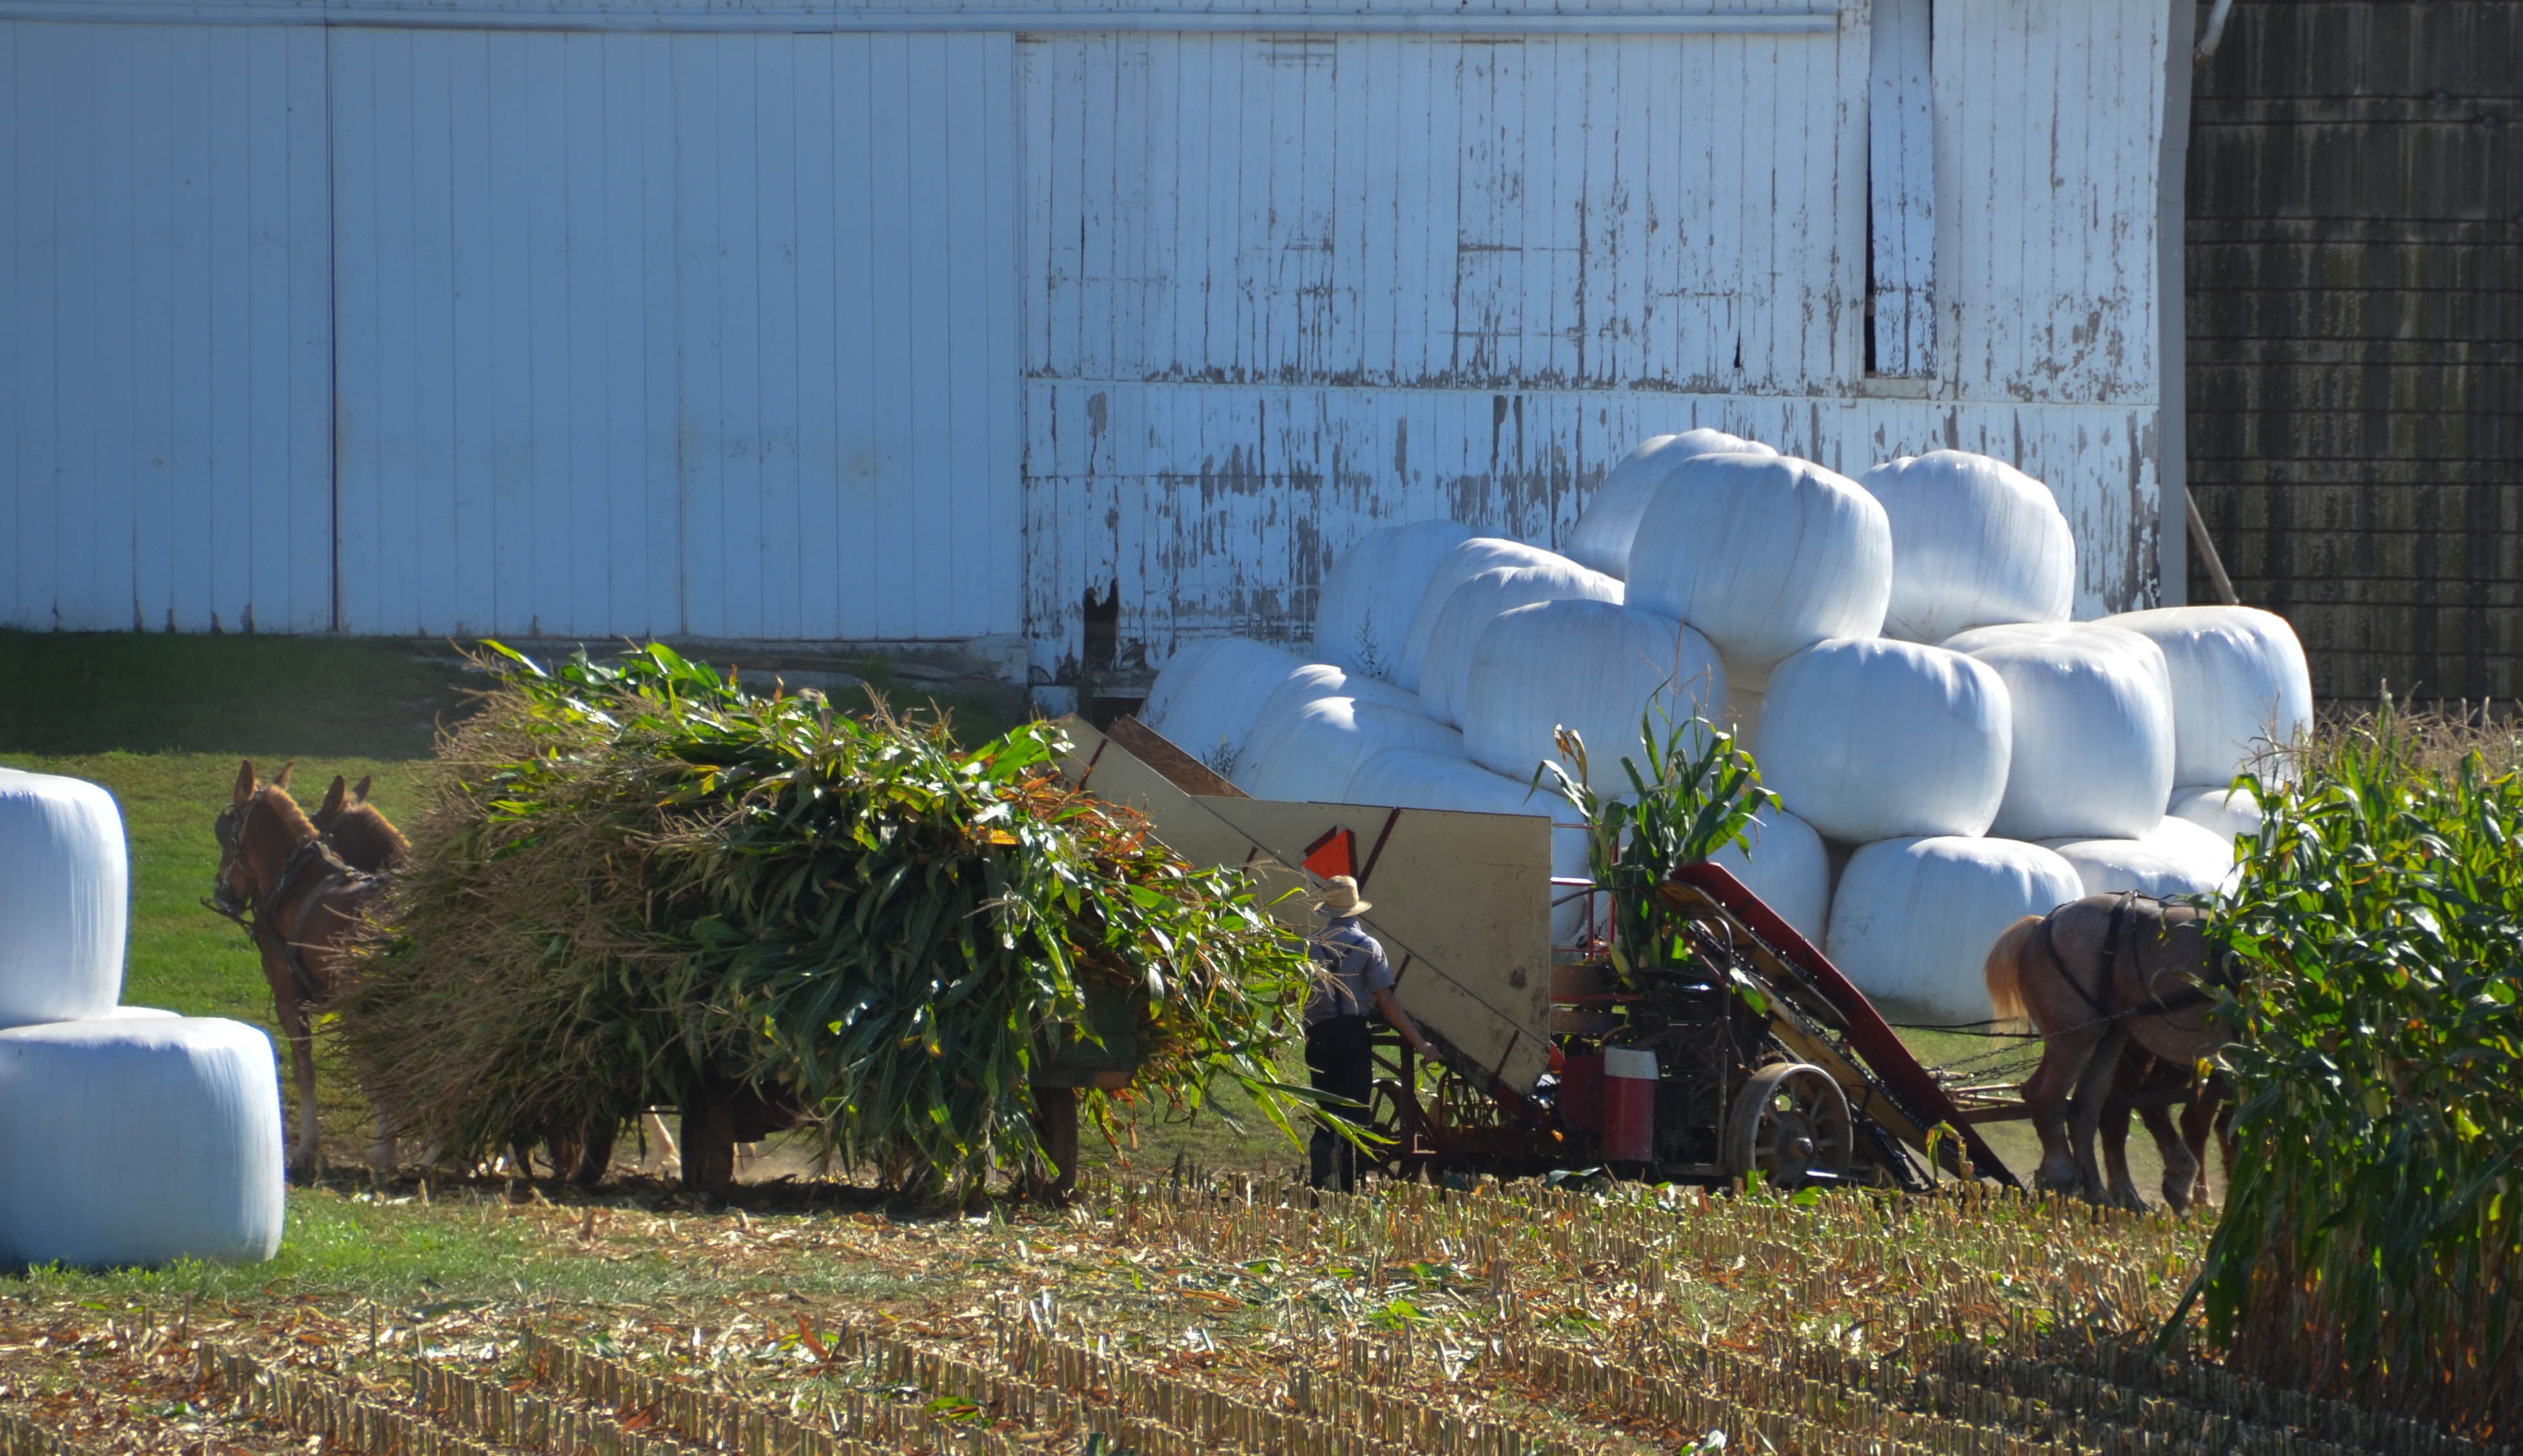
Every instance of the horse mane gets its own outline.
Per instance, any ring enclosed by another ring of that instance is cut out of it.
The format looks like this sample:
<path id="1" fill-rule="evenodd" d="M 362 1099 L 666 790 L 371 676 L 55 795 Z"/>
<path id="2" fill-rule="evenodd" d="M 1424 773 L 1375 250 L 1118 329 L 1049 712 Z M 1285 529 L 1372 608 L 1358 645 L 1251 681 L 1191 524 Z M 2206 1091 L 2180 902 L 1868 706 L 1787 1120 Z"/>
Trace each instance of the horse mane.
<path id="1" fill-rule="evenodd" d="M 398 867 L 409 856 L 409 841 L 376 807 L 361 800 L 343 806 L 324 834 L 346 861 L 358 869 L 372 872 Z"/>
<path id="2" fill-rule="evenodd" d="M 1994 943 L 1984 964 L 1984 979 L 1996 1020 L 2005 1030 L 2022 1031 L 2030 1029 L 2029 1013 L 2022 992 L 2020 960 L 2043 922 L 2041 916 L 2024 916 L 2007 928 Z"/>
<path id="3" fill-rule="evenodd" d="M 317 830 L 305 812 L 285 788 L 276 782 L 266 782 L 257 790 L 257 795 L 299 841 L 320 837 Z"/>

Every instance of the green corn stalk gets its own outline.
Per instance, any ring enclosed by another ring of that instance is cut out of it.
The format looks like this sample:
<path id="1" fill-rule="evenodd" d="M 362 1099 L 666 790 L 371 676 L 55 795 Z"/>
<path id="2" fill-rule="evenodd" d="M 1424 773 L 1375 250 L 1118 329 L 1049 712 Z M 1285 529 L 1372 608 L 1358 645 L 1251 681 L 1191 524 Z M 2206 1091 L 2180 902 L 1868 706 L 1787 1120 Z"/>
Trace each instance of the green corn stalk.
<path id="1" fill-rule="evenodd" d="M 1699 716 L 1674 723 L 1663 711 L 1660 698 L 1642 715 L 1641 739 L 1648 760 L 1644 769 L 1628 754 L 1619 761 L 1631 792 L 1609 798 L 1591 786 L 1589 751 L 1578 732 L 1562 727 L 1555 735 L 1560 762 L 1543 762 L 1534 775 L 1533 787 L 1555 794 L 1577 810 L 1587 828 L 1591 876 L 1612 902 L 1611 955 L 1624 976 L 1687 954 L 1657 889 L 1678 869 L 1743 841 L 1755 814 L 1780 802 L 1777 794 L 1761 786 L 1756 765 L 1732 734 Z"/>
<path id="2" fill-rule="evenodd" d="M 1236 1077 L 1291 1138 L 1294 1098 L 1271 1071 L 1270 1051 L 1296 1030 L 1308 978 L 1302 950 L 1276 930 L 1238 870 L 1195 870 L 1164 849 L 1135 816 L 1066 789 L 1055 771 L 1064 743 L 1049 725 L 1026 724 L 967 753 L 938 725 L 834 712 L 819 699 L 748 696 L 729 678 L 654 644 L 611 666 L 578 658 L 548 670 L 493 643 L 504 677 L 482 723 L 452 740 L 440 802 L 421 824 L 419 861 L 342 1012 L 346 1039 L 412 1133 L 458 1156 L 489 1151 L 513 1137 L 586 1126 L 731 1082 L 807 1108 L 841 1162 L 968 1186 L 1040 1154 L 1030 1120 L 1032 1072 L 1059 1044 L 1124 1036 L 1140 1066 L 1128 1097 L 1198 1106 L 1213 1077 Z M 1088 1113 L 1109 1123 L 1111 1099 L 1097 1096 Z"/>
<path id="3" fill-rule="evenodd" d="M 2374 721 L 2314 757 L 2296 786 L 2246 779 L 2266 816 L 2259 837 L 2243 841 L 2241 888 L 2210 933 L 2248 969 L 2227 1010 L 2238 1038 L 2224 1054 L 2239 1086 L 2238 1156 L 2224 1213 L 2176 1326 L 2196 1301 L 2232 1367 L 2502 1439 L 2523 1425 L 2523 775 L 2491 776 L 2478 757 L 2430 771 L 2388 703 Z"/>

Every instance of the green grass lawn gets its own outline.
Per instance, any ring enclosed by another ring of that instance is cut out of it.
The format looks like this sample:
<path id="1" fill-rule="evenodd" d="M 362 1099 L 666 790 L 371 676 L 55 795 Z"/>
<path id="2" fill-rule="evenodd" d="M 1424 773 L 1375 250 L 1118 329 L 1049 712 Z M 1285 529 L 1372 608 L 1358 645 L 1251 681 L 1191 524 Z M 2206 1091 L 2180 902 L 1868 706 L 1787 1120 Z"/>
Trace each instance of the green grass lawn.
<path id="1" fill-rule="evenodd" d="M 398 640 L 0 632 L 0 764 L 94 780 L 111 790 L 121 808 L 130 846 L 133 902 L 123 1001 L 192 1014 L 228 1016 L 270 1028 L 272 1008 L 256 954 L 241 930 L 203 906 L 218 862 L 212 820 L 228 804 L 240 758 L 251 758 L 266 776 L 294 758 L 293 789 L 311 809 L 333 774 L 375 776 L 372 798 L 392 818 L 404 822 L 413 811 L 437 724 L 462 712 L 465 676 L 454 659 Z"/>

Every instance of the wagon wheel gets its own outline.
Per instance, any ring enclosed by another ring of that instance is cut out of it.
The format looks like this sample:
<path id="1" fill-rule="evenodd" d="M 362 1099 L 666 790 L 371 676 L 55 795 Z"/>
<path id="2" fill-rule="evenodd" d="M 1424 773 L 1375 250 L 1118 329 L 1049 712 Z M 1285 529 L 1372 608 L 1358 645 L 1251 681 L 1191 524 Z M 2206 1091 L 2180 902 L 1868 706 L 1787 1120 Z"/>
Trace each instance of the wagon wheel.
<path id="1" fill-rule="evenodd" d="M 1409 1145 L 1404 1129 L 1404 1108 L 1399 1081 L 1391 1077 L 1378 1077 L 1371 1085 L 1365 1126 L 1374 1136 L 1392 1141 L 1369 1144 L 1365 1155 L 1365 1169 L 1393 1181 L 1412 1181 L 1421 1175 L 1426 1159 L 1409 1156 L 1405 1151 Z"/>
<path id="2" fill-rule="evenodd" d="M 1724 1165 L 1731 1176 L 1741 1177 L 1757 1169 L 1772 1185 L 1798 1188 L 1820 1176 L 1836 1179 L 1847 1175 L 1855 1144 L 1853 1120 L 1844 1093 L 1829 1074 L 1807 1063 L 1778 1063 L 1756 1071 L 1738 1092 L 1729 1112 L 1722 1150 Z"/>

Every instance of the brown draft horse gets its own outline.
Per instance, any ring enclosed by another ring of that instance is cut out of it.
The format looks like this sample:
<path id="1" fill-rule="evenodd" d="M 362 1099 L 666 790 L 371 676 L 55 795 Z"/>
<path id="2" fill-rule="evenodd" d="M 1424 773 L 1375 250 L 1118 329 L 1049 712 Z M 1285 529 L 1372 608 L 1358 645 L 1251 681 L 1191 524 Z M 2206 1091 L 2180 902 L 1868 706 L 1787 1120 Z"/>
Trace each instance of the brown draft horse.
<path id="1" fill-rule="evenodd" d="M 2232 985 L 2229 967 L 2212 963 L 2199 909 L 2130 894 L 2090 896 L 2059 907 L 2045 916 L 2024 916 L 2001 934 L 1987 958 L 1983 975 L 1998 1018 L 2029 1021 L 2044 1037 L 2042 1060 L 2022 1090 L 2043 1151 L 2036 1187 L 2074 1192 L 2134 1208 L 2144 1206 L 2130 1180 L 2121 1148 L 2115 1147 L 2110 1182 L 2095 1165 L 2094 1141 L 2111 1095 L 2166 1091 L 2188 1085 L 2201 1058 L 2225 1042 L 2228 1033 L 2213 1016 L 2212 987 Z M 2205 1092 L 2193 1099 L 2178 1135 L 2162 1104 L 2141 1106 L 2140 1114 L 2164 1157 L 2164 1197 L 2176 1211 L 2186 1210 L 2201 1177 L 2205 1139 L 2216 1107 Z M 2124 1136 L 2125 1112 L 2114 1119 Z"/>
<path id="2" fill-rule="evenodd" d="M 275 999 L 278 1021 L 289 1045 L 299 1108 L 297 1135 L 288 1162 L 290 1176 L 304 1181 L 320 1163 L 311 1035 L 311 1013 L 328 1000 L 342 973 L 348 941 L 387 887 L 383 876 L 355 869 L 329 846 L 287 791 L 288 768 L 268 783 L 258 781 L 251 761 L 244 761 L 236 782 L 231 806 L 216 817 L 214 829 L 222 854 L 214 886 L 214 905 L 248 923 Z M 392 1162 L 392 1138 L 386 1135 L 371 1152 L 372 1161 Z"/>
<path id="3" fill-rule="evenodd" d="M 348 786 L 344 775 L 336 775 L 311 821 L 324 842 L 351 868 L 372 875 L 391 875 L 405 867 L 410 853 L 409 841 L 367 799 L 373 776 L 363 776 L 356 786 Z"/>

